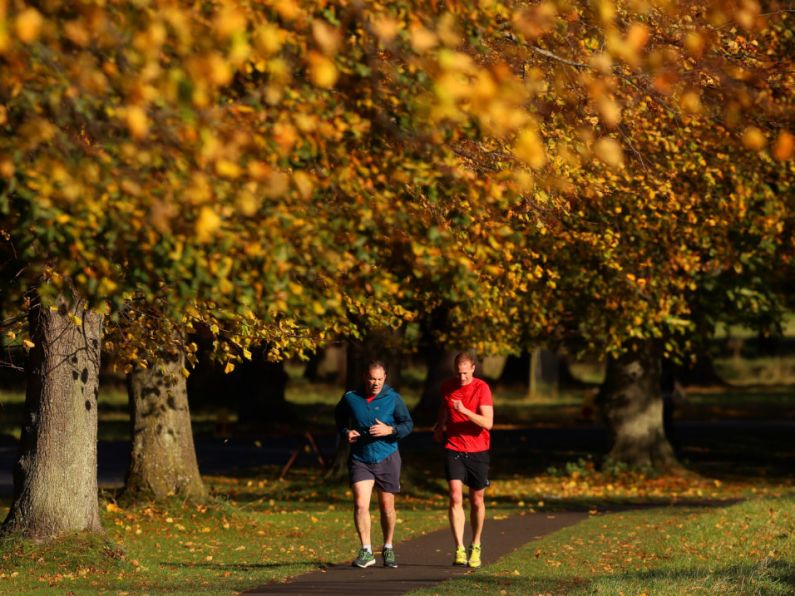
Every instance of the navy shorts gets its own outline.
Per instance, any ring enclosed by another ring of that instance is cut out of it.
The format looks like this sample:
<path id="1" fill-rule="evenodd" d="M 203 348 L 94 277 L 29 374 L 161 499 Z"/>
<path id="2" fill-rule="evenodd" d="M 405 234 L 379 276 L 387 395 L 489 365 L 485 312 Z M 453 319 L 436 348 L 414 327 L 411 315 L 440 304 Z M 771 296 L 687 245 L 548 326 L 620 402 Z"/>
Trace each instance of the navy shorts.
<path id="1" fill-rule="evenodd" d="M 447 480 L 460 480 L 471 489 L 478 490 L 486 488 L 489 484 L 488 476 L 490 461 L 489 451 L 473 452 L 461 452 L 445 449 L 445 472 Z"/>
<path id="2" fill-rule="evenodd" d="M 367 463 L 356 460 L 352 458 L 349 461 L 350 483 L 352 485 L 358 482 L 366 480 L 374 480 L 377 488 L 383 492 L 392 493 L 400 493 L 400 485 L 401 459 L 399 451 L 395 452 L 379 462 L 373 463 Z"/>

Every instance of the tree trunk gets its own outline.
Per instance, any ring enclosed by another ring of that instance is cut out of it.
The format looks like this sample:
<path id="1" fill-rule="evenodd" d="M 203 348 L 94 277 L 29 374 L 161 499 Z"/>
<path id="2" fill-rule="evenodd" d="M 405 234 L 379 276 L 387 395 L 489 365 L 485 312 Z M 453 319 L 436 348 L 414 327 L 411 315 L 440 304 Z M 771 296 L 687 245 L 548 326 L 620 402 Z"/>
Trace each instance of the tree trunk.
<path id="1" fill-rule="evenodd" d="M 502 371 L 498 380 L 499 386 L 520 387 L 527 388 L 530 376 L 530 352 L 524 349 L 518 356 L 512 354 L 507 357 Z"/>
<path id="2" fill-rule="evenodd" d="M 608 357 L 606 376 L 597 399 L 602 417 L 610 431 L 613 443 L 607 457 L 609 461 L 623 463 L 633 467 L 649 467 L 657 469 L 667 469 L 677 465 L 673 450 L 665 435 L 663 425 L 663 405 L 660 388 L 661 378 L 660 354 L 656 344 L 650 341 L 638 342 L 631 346 L 618 358 Z"/>
<path id="3" fill-rule="evenodd" d="M 184 354 L 164 354 L 149 369 L 138 368 L 129 374 L 128 381 L 131 413 L 132 441 L 131 459 L 125 485 L 125 494 L 134 498 L 153 498 L 157 500 L 172 496 L 200 500 L 206 498 L 206 491 L 199 472 L 193 439 L 185 378 L 182 374 Z"/>
<path id="4" fill-rule="evenodd" d="M 97 463 L 97 405 L 102 323 L 102 316 L 86 310 L 82 300 L 59 296 L 53 307 L 42 307 L 36 299 L 29 313 L 29 323 L 34 347 L 30 350 L 25 367 L 27 380 L 25 411 L 18 459 L 14 472 L 14 499 L 2 529 L 4 534 L 17 534 L 38 540 L 49 540 L 69 533 L 83 531 L 102 532 L 98 510 Z"/>
<path id="5" fill-rule="evenodd" d="M 441 386 L 444 380 L 451 377 L 454 371 L 454 360 L 457 352 L 450 351 L 438 346 L 426 348 L 425 355 L 427 366 L 427 374 L 420 400 L 412 412 L 415 423 L 426 425 L 435 423 L 441 401 Z"/>

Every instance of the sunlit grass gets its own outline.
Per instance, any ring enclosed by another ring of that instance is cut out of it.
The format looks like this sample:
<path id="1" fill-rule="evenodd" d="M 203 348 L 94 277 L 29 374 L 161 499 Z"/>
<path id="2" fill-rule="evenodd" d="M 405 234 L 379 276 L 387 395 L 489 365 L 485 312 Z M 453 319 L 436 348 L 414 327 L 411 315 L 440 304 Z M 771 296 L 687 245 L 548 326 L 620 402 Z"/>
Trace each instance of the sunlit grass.
<path id="1" fill-rule="evenodd" d="M 421 594 L 682 594 L 791 594 L 795 586 L 795 497 L 760 499 L 725 508 L 664 508 L 594 516 L 582 523 L 528 544 L 496 563 L 481 570 L 416 593 Z"/>
<path id="2" fill-rule="evenodd" d="M 320 470 L 298 468 L 284 480 L 278 480 L 278 466 L 267 466 L 238 477 L 205 476 L 213 498 L 205 505 L 181 502 L 129 505 L 115 499 L 113 493 L 103 493 L 101 513 L 106 538 L 73 537 L 43 548 L 29 543 L 6 543 L 0 554 L 0 593 L 24 593 L 50 588 L 63 592 L 233 593 L 336 563 L 345 563 L 353 557 L 358 544 L 352 523 L 351 492 L 345 481 L 326 480 Z M 703 543 L 705 554 L 718 553 L 723 566 L 745 565 L 750 561 L 742 549 L 717 544 L 717 535 L 737 546 L 744 540 L 761 554 L 775 550 L 777 565 L 790 556 L 767 536 L 773 523 L 792 521 L 792 499 L 764 500 L 762 505 L 722 513 L 700 510 L 662 509 L 595 517 L 583 524 L 538 542 L 469 578 L 482 583 L 464 584 L 461 590 L 518 593 L 565 593 L 570 585 L 577 587 L 572 575 L 607 593 L 630 592 L 657 573 L 677 588 L 677 568 L 708 569 L 709 562 L 685 548 Z M 640 503 L 696 503 L 707 499 L 729 503 L 732 499 L 793 494 L 792 482 L 752 481 L 721 482 L 693 475 L 650 477 L 635 473 L 608 474 L 580 464 L 553 472 L 529 477 L 516 474 L 496 477 L 486 496 L 489 518 L 535 512 L 552 515 L 561 510 L 589 510 Z M 397 546 L 430 531 L 447 528 L 444 483 L 416 462 L 404 471 L 403 491 L 398 498 Z M 460 589 L 444 583 L 434 592 L 455 593 Z M 772 519 L 768 511 L 786 503 L 782 514 Z M 376 523 L 372 532 L 377 546 L 380 534 Z M 661 532 L 667 532 L 672 538 L 660 542 Z M 779 530 L 792 537 L 792 527 Z M 662 571 L 653 566 L 671 564 Z M 754 566 L 763 558 L 753 555 Z"/>

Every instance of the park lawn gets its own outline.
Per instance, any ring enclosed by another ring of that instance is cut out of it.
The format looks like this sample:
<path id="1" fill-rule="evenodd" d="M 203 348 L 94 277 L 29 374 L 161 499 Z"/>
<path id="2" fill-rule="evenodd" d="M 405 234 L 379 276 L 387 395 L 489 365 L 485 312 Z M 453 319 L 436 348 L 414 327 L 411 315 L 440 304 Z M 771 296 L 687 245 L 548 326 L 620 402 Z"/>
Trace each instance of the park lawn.
<path id="1" fill-rule="evenodd" d="M 584 522 L 528 544 L 493 565 L 414 594 L 577 594 L 675 595 L 688 594 L 791 594 L 795 589 L 795 496 L 790 495 L 777 498 L 756 498 L 728 507 L 670 507 L 593 515 Z"/>
<path id="2" fill-rule="evenodd" d="M 230 594 L 355 558 L 358 545 L 352 522 L 350 489 L 343 483 L 323 483 L 315 471 L 295 470 L 287 481 L 267 480 L 278 473 L 278 468 L 263 470 L 261 476 L 243 478 L 223 477 L 204 477 L 213 497 L 205 505 L 180 502 L 126 506 L 106 493 L 101 501 L 101 517 L 107 538 L 77 536 L 49 545 L 37 545 L 27 542 L 0 542 L 0 593 L 25 593 L 51 588 L 62 592 L 199 593 Z M 408 497 L 399 502 L 397 536 L 404 541 L 447 525 L 444 511 L 427 506 L 428 500 Z M 379 548 L 380 533 L 374 501 L 374 547 Z"/>
<path id="3" fill-rule="evenodd" d="M 23 593 L 47 589 L 69 592 L 231 593 L 352 559 L 358 546 L 352 524 L 350 490 L 345 482 L 327 482 L 315 468 L 294 468 L 285 480 L 277 480 L 278 466 L 248 471 L 245 476 L 205 476 L 212 498 L 205 504 L 182 503 L 126 505 L 111 493 L 103 493 L 100 510 L 107 539 L 76 537 L 51 545 L 0 543 L 0 593 Z M 607 474 L 593 470 L 586 462 L 541 475 L 496 478 L 488 494 L 488 517 L 497 518 L 535 511 L 549 514 L 568 509 L 585 510 L 652 502 L 663 504 L 695 502 L 706 498 L 726 500 L 793 493 L 792 483 L 752 480 L 720 482 L 688 473 L 654 478 L 635 473 Z M 424 470 L 409 466 L 404 476 L 404 491 L 398 499 L 397 544 L 436 529 L 447 528 L 443 483 L 423 477 Z M 664 509 L 596 517 L 586 523 L 652 524 L 665 511 L 660 520 L 702 515 L 701 511 Z M 588 550 L 593 557 L 610 556 L 616 545 L 606 539 Z M 749 527 L 757 527 L 766 509 L 753 512 Z M 523 570 L 511 563 L 507 580 L 514 581 L 513 570 Z M 376 521 L 373 536 L 377 548 L 380 535 Z M 567 554 L 566 542 L 557 549 Z M 597 527 L 588 532 L 604 532 Z"/>

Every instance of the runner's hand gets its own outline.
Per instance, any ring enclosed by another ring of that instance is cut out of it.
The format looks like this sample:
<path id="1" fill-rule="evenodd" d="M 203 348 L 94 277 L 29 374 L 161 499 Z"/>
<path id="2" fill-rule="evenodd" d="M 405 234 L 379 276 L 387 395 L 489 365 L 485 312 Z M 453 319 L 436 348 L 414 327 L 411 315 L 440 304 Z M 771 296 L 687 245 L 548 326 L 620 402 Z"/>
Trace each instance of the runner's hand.
<path id="1" fill-rule="evenodd" d="M 460 413 L 465 414 L 468 412 L 467 408 L 464 406 L 461 400 L 452 400 L 452 405 L 454 410 Z"/>
<path id="2" fill-rule="evenodd" d="M 376 418 L 376 424 L 372 425 L 369 430 L 369 433 L 371 436 L 380 437 L 388 436 L 393 434 L 393 427 L 382 422 Z"/>
<path id="3" fill-rule="evenodd" d="M 360 435 L 359 431 L 353 430 L 349 430 L 347 434 L 347 437 L 348 443 L 355 443 Z"/>

